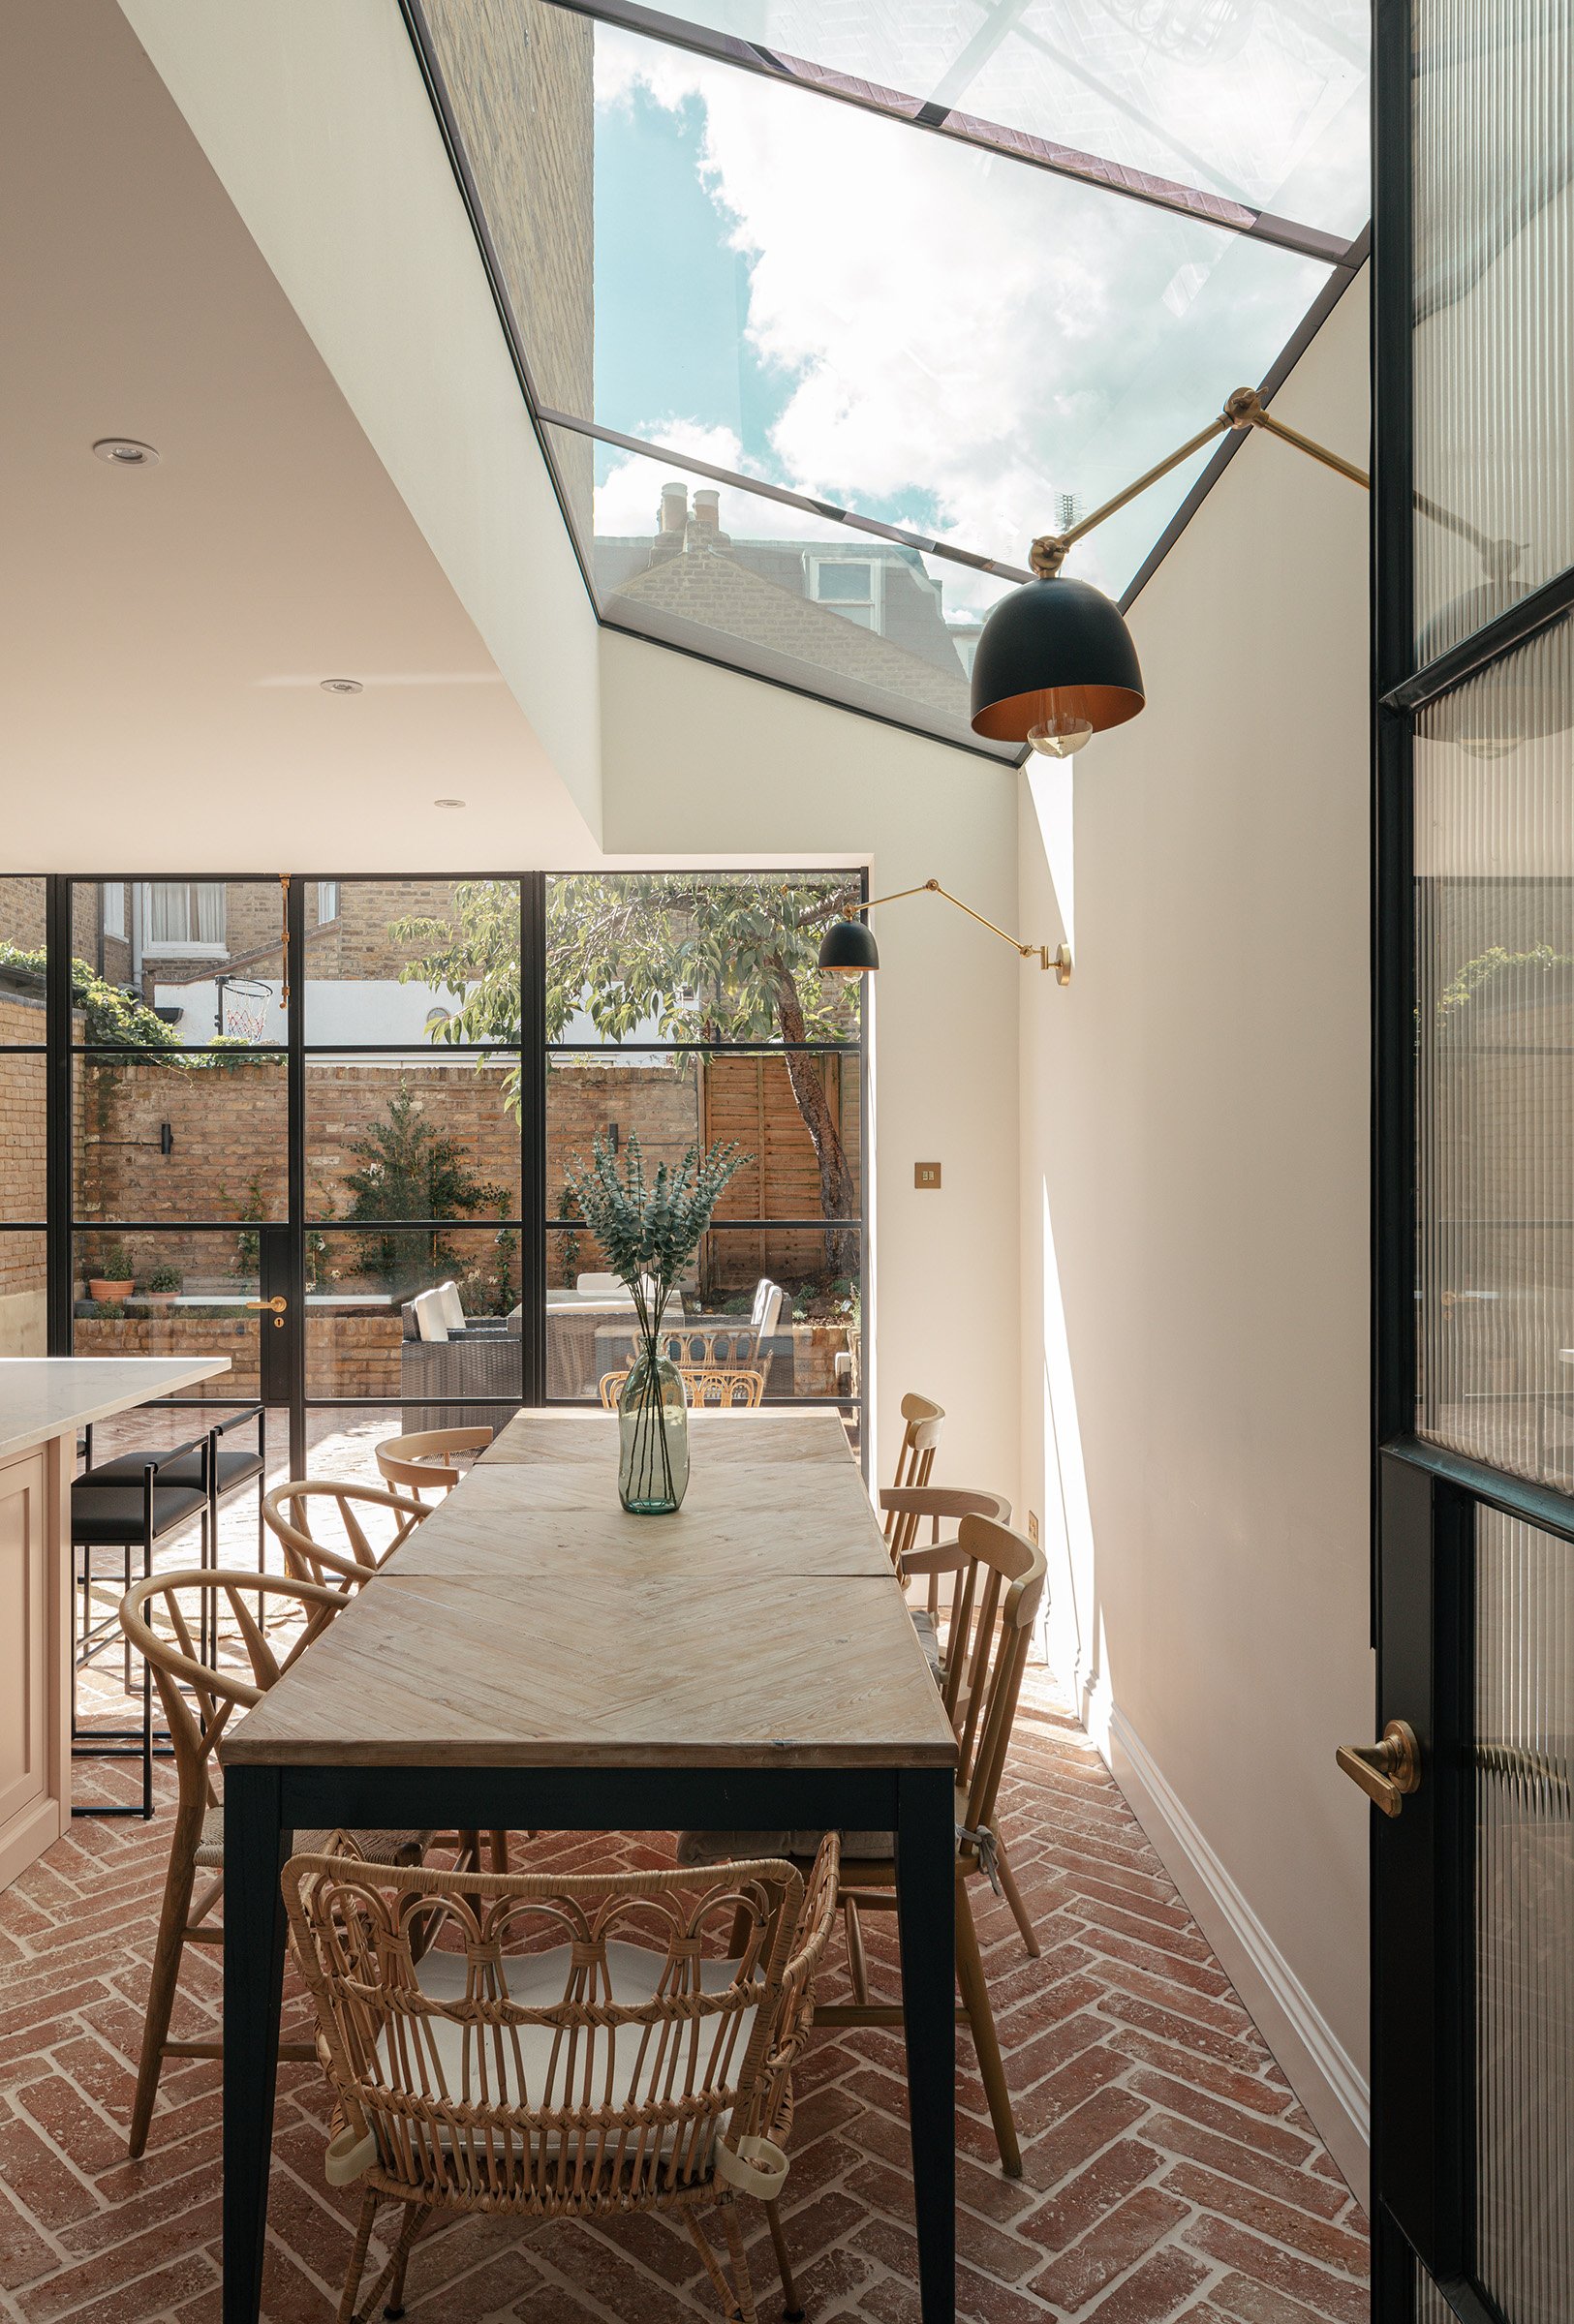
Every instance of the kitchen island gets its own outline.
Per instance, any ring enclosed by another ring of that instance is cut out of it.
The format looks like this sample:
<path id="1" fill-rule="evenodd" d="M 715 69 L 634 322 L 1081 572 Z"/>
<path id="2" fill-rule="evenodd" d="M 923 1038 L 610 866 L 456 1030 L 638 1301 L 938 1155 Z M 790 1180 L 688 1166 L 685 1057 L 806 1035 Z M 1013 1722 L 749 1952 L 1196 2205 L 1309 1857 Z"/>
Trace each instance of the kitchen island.
<path id="1" fill-rule="evenodd" d="M 69 1823 L 72 1769 L 70 1739 L 72 1612 L 71 1490 L 79 1429 L 106 1417 L 187 1389 L 229 1369 L 227 1358 L 0 1359 L 0 1888 L 8 1884 L 59 1836 Z"/>

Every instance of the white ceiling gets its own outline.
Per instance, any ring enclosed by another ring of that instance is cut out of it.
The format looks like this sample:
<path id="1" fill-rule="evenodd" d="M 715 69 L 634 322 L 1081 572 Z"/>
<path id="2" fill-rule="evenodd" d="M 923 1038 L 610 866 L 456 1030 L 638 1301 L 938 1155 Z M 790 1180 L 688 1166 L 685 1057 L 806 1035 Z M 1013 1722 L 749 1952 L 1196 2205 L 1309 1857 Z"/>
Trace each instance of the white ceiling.
<path id="1" fill-rule="evenodd" d="M 589 859 L 587 829 L 422 535 L 114 0 L 10 0 L 0 101 L 0 301 L 9 352 L 0 372 L 0 742 L 5 772 L 0 865 L 14 871 L 461 870 Z M 92 456 L 92 442 L 108 434 L 143 439 L 162 454 L 154 470 L 119 472 Z M 333 698 L 317 682 L 334 674 L 361 678 L 361 695 Z M 433 798 L 458 795 L 465 811 L 437 810 Z"/>

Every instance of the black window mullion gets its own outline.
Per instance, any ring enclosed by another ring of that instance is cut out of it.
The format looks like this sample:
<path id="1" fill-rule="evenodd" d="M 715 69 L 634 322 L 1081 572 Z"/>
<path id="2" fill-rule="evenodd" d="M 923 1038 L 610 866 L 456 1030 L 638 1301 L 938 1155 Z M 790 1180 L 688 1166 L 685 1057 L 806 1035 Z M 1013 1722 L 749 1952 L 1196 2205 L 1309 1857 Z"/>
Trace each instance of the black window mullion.
<path id="1" fill-rule="evenodd" d="M 72 880 L 64 874 L 50 874 L 46 893 L 46 1346 L 50 1356 L 67 1356 L 72 1350 L 73 1216 Z"/>
<path id="2" fill-rule="evenodd" d="M 520 1222 L 522 1397 L 526 1406 L 544 1403 L 546 1389 L 546 873 L 536 872 L 523 874 L 520 883 L 520 1054 L 521 1218 Z"/>

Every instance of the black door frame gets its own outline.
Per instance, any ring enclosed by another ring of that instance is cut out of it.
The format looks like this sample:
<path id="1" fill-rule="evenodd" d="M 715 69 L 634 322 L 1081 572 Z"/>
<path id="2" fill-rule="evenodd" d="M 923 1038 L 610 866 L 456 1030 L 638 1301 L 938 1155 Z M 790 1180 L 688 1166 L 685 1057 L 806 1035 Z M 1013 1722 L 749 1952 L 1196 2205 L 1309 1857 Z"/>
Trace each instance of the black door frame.
<path id="1" fill-rule="evenodd" d="M 1373 0 L 1373 1638 L 1378 1652 L 1376 1731 L 1392 1717 L 1409 1720 L 1421 1741 L 1423 1783 L 1394 1820 L 1372 1816 L 1372 2201 L 1374 2324 L 1412 2324 L 1419 2311 L 1417 2260 L 1463 2324 L 1503 2324 L 1475 2280 L 1476 2156 L 1474 2097 L 1474 1854 L 1479 1766 L 1473 1730 L 1475 1513 L 1489 1508 L 1574 1544 L 1574 1497 L 1443 1450 L 1417 1436 L 1416 929 L 1412 783 L 1419 714 L 1574 607 L 1574 569 L 1565 571 L 1423 668 L 1415 651 L 1412 186 L 1413 32 L 1410 0 Z"/>
<path id="2" fill-rule="evenodd" d="M 284 1061 L 288 1116 L 286 1216 L 281 1220 L 109 1221 L 76 1217 L 73 1104 L 78 1045 L 73 1043 L 73 886 L 128 878 L 125 873 L 48 873 L 46 880 L 46 1221 L 47 1349 L 52 1356 L 72 1354 L 76 1242 L 80 1234 L 94 1230 L 258 1233 L 261 1298 L 284 1295 L 289 1304 L 277 1324 L 267 1312 L 260 1315 L 260 1380 L 264 1403 L 277 1386 L 287 1390 L 290 1474 L 307 1470 L 306 1417 L 313 1410 L 386 1409 L 395 1399 L 309 1393 L 303 1296 L 308 1259 L 308 1067 L 313 1056 L 407 1052 L 409 1043 L 312 1045 L 302 1006 L 288 1007 L 284 1044 L 260 1044 L 257 1052 Z M 546 967 L 547 882 L 555 872 L 492 871 L 443 876 L 519 883 L 520 1041 L 496 1046 L 520 1059 L 520 1213 L 505 1222 L 475 1222 L 482 1232 L 500 1224 L 517 1233 L 522 1289 L 520 1396 L 496 1399 L 499 1421 L 518 1406 L 547 1403 L 545 1287 L 547 1282 L 546 1155 Z M 161 877 L 238 884 L 279 878 L 286 982 L 304 981 L 307 953 L 306 886 L 329 874 L 170 873 Z M 808 1043 L 806 1048 L 856 1055 L 861 1130 L 870 1124 L 867 1036 L 861 1020 L 857 1044 Z M 684 1042 L 635 1046 L 718 1055 L 780 1054 L 782 1044 Z M 821 1404 L 853 1411 L 867 1459 L 867 1393 L 861 1382 L 858 1397 L 792 1398 L 799 1407 Z M 870 1171 L 868 1152 L 860 1156 L 859 1274 L 867 1283 Z M 719 1232 L 752 1232 L 818 1227 L 818 1220 L 737 1219 Z M 344 888 L 423 878 L 418 872 L 331 874 Z M 254 1399 L 183 1396 L 166 1402 L 218 1413 Z M 433 1047 L 434 1062 L 482 1054 L 478 1046 Z M 112 1055 L 168 1058 L 170 1052 L 121 1046 Z M 455 1222 L 415 1220 L 393 1224 L 453 1226 Z M 849 871 L 866 894 L 868 874 Z M 491 1399 L 466 1397 L 466 1409 Z"/>

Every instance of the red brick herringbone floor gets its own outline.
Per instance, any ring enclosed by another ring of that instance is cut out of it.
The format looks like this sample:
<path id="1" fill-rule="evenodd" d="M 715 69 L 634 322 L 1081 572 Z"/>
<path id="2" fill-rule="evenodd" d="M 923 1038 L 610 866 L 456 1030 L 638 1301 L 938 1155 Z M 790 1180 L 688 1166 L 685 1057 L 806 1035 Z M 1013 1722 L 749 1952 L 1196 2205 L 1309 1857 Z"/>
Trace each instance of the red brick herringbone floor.
<path id="1" fill-rule="evenodd" d="M 1366 2223 L 1097 1758 L 1045 1685 L 1024 1706 L 1001 1820 L 1038 1923 L 1043 1957 L 1028 1962 L 1005 1909 L 979 1894 L 980 1931 L 1027 2161 L 1021 2184 L 1000 2176 L 972 2056 L 961 2047 L 959 2314 L 988 2324 L 1155 2324 L 1178 2316 L 1211 2324 L 1360 2324 L 1368 2313 Z M 199 2061 L 170 2066 L 146 2159 L 128 2163 L 123 2145 L 168 1823 L 81 1823 L 0 1901 L 0 2313 L 17 2324 L 123 2324 L 165 2316 L 195 2324 L 219 2315 L 218 2067 Z M 900 2038 L 876 2030 L 811 2036 L 784 2210 L 812 2316 L 916 2324 Z M 599 2227 L 466 2220 L 417 2245 L 408 2287 L 412 2324 L 485 2324 L 486 2319 L 665 2324 L 717 2314 L 686 2237 L 657 2217 Z M 349 2204 L 323 2180 L 324 2095 L 314 2067 L 281 2067 L 265 2302 L 272 2324 L 331 2318 L 349 2248 Z M 578 1862 L 611 1846 L 629 1862 L 670 1861 L 658 1835 L 620 1841 L 547 1835 L 529 1850 L 532 1864 Z M 217 1968 L 188 1954 L 188 1995 L 174 2032 L 195 2034 L 218 2005 Z M 763 2317 L 777 2314 L 768 2251 L 755 2266 Z M 889 1937 L 869 1932 L 877 1982 L 889 1979 Z"/>

